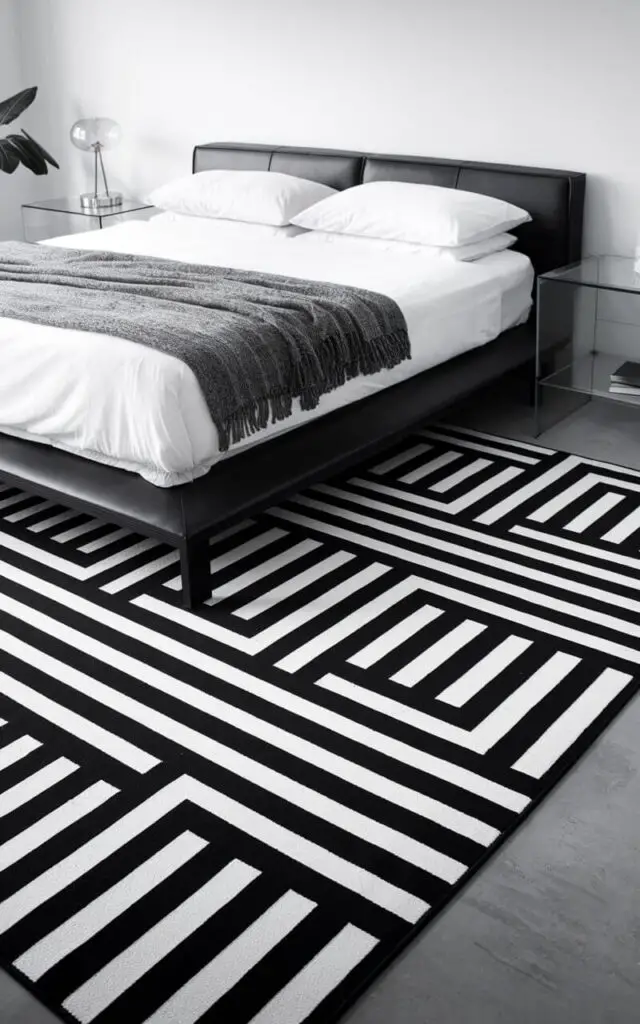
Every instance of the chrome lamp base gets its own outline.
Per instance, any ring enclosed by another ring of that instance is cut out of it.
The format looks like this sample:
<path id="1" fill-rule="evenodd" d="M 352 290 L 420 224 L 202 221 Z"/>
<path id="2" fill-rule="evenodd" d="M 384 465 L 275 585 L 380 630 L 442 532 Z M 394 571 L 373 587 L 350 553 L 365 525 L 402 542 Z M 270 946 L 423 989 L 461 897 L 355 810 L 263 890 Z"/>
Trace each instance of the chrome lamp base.
<path id="1" fill-rule="evenodd" d="M 120 206 L 123 202 L 123 193 L 113 192 L 107 193 L 85 193 L 80 196 L 81 205 L 83 209 L 99 212 L 99 211 Z"/>

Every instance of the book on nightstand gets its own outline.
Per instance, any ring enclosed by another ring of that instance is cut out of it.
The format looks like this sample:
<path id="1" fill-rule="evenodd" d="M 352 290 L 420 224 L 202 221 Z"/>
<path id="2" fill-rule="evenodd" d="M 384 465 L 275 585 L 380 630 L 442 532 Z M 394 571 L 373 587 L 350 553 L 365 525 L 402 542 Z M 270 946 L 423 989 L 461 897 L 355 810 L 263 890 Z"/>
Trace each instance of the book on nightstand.
<path id="1" fill-rule="evenodd" d="M 610 376 L 610 384 L 609 388 L 610 392 L 623 394 L 636 395 L 640 396 L 640 363 L 631 361 L 626 361 L 613 373 Z"/>

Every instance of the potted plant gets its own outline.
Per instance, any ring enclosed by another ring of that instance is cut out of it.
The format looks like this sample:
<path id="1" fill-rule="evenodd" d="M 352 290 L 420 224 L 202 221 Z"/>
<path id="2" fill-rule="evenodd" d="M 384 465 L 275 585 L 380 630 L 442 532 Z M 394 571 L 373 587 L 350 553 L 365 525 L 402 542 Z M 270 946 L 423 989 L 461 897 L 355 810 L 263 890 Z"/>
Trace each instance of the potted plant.
<path id="1" fill-rule="evenodd" d="M 48 174 L 47 164 L 59 169 L 59 165 L 51 155 L 22 128 L 22 134 L 10 134 L 0 139 L 0 171 L 12 174 L 20 164 L 37 175 Z M 37 87 L 31 87 L 20 92 L 0 103 L 0 126 L 8 125 L 16 119 L 31 105 L 37 95 Z"/>

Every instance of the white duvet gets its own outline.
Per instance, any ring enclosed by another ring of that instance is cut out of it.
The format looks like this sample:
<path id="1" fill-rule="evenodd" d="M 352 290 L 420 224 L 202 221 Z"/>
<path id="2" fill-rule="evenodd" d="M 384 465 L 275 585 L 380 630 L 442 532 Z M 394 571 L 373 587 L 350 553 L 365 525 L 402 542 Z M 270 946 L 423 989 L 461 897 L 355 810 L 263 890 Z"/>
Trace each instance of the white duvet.
<path id="1" fill-rule="evenodd" d="M 366 288 L 388 295 L 398 303 L 407 321 L 413 356 L 393 369 L 355 379 L 322 398 L 317 409 L 305 413 L 295 406 L 293 415 L 220 454 L 216 430 L 193 372 L 177 359 L 126 340 L 85 332 L 46 327 L 0 317 L 0 431 L 47 443 L 102 462 L 136 472 L 154 484 L 167 487 L 201 477 L 217 461 L 406 378 L 492 340 L 505 329 L 526 319 L 530 306 L 534 272 L 527 257 L 508 250 L 472 263 L 455 263 L 412 254 L 398 255 L 377 252 L 356 257 L 347 247 L 305 245 L 305 237 L 248 241 L 223 235 L 218 238 L 187 225 L 166 223 L 162 219 L 127 223 L 109 229 L 51 240 L 46 244 L 135 253 L 334 282 Z"/>

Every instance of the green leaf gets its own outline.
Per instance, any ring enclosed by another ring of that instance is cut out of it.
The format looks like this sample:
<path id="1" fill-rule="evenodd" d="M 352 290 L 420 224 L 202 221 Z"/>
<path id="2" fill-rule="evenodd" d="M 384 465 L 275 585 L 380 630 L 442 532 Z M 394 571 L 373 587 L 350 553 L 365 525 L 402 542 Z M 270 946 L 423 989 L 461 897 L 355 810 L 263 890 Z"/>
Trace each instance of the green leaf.
<path id="1" fill-rule="evenodd" d="M 8 136 L 4 141 L 9 142 L 17 153 L 21 163 L 36 175 L 45 175 L 49 172 L 45 161 L 36 150 L 34 150 L 29 140 L 24 138 L 20 135 L 13 134 Z"/>
<path id="2" fill-rule="evenodd" d="M 16 170 L 20 162 L 20 157 L 8 139 L 0 139 L 0 171 L 11 174 Z"/>
<path id="3" fill-rule="evenodd" d="M 23 111 L 29 107 L 36 97 L 37 91 L 37 87 L 31 87 L 20 92 L 0 103 L 0 125 L 5 125 L 9 124 L 17 118 Z"/>
<path id="4" fill-rule="evenodd" d="M 59 169 L 59 165 L 53 157 L 35 140 L 31 137 L 27 131 L 24 128 L 20 130 L 30 142 L 31 144 L 44 160 L 52 166 Z"/>

